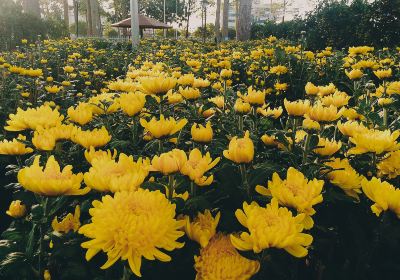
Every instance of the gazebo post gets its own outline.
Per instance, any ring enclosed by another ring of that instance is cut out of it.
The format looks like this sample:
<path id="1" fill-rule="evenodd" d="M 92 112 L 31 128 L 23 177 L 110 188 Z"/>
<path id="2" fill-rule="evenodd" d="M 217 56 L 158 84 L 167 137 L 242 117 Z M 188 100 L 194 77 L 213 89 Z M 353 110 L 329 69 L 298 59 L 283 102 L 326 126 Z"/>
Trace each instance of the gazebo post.
<path id="1" fill-rule="evenodd" d="M 130 0 L 131 21 L 131 33 L 132 47 L 134 48 L 138 45 L 140 41 L 139 26 L 139 19 L 138 8 L 138 4 L 137 0 Z"/>

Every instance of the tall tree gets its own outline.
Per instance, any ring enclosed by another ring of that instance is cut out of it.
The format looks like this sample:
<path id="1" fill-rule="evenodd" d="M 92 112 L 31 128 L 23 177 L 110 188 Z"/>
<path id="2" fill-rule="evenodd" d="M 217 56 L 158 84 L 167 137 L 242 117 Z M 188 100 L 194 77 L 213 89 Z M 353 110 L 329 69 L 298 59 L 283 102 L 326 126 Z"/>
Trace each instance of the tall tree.
<path id="1" fill-rule="evenodd" d="M 215 34 L 216 42 L 219 43 L 221 39 L 220 24 L 220 16 L 221 4 L 221 0 L 217 0 L 216 5 L 216 11 L 215 22 L 215 26 L 214 31 L 215 29 Z"/>
<path id="2" fill-rule="evenodd" d="M 87 34 L 88 36 L 92 36 L 93 34 L 93 24 L 92 17 L 91 0 L 87 0 L 86 3 L 86 11 L 87 27 Z"/>
<path id="3" fill-rule="evenodd" d="M 230 5 L 229 4 L 229 0 L 224 0 L 223 5 L 222 23 L 222 40 L 227 40 L 228 38 L 228 27 L 229 9 Z"/>
<path id="4" fill-rule="evenodd" d="M 22 2 L 22 6 L 25 13 L 27 13 L 31 14 L 40 18 L 41 16 L 40 11 L 40 7 L 39 0 L 23 0 Z"/>
<path id="5" fill-rule="evenodd" d="M 252 0 L 239 0 L 239 9 L 237 17 L 237 26 L 236 35 L 237 39 L 242 41 L 250 39 L 251 27 L 251 12 Z"/>
<path id="6" fill-rule="evenodd" d="M 185 11 L 186 27 L 185 37 L 188 38 L 189 34 L 190 16 L 195 12 L 197 8 L 195 0 L 187 0 L 187 3 L 185 3 L 185 8 L 184 6 Z"/>
<path id="7" fill-rule="evenodd" d="M 101 29 L 100 10 L 100 6 L 98 0 L 91 0 L 92 24 L 92 31 L 93 35 L 97 36 L 101 36 Z"/>
<path id="8" fill-rule="evenodd" d="M 285 17 L 287 12 L 287 8 L 293 4 L 293 0 L 283 0 L 282 5 L 283 12 L 282 13 L 282 22 L 285 22 Z"/>
<path id="9" fill-rule="evenodd" d="M 64 20 L 65 24 L 69 29 L 69 5 L 68 0 L 63 0 L 63 4 Z"/>

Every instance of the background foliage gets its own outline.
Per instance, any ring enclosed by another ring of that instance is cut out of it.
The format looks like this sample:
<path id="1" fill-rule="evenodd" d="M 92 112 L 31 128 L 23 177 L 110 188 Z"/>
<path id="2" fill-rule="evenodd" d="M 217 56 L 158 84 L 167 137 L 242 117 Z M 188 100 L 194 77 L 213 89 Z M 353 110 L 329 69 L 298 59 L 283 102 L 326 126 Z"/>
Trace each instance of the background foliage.
<path id="1" fill-rule="evenodd" d="M 350 46 L 367 45 L 371 45 L 385 47 L 395 46 L 400 44 L 400 0 L 377 0 L 373 2 L 363 0 L 345 1 L 333 1 L 325 0 L 318 3 L 317 7 L 303 19 L 296 19 L 282 23 L 266 22 L 262 24 L 253 25 L 252 32 L 252 38 L 258 38 L 267 37 L 271 35 L 296 41 L 301 38 L 302 31 L 305 31 L 305 35 L 307 43 L 307 47 L 311 49 L 322 49 L 329 46 L 339 49 Z"/>

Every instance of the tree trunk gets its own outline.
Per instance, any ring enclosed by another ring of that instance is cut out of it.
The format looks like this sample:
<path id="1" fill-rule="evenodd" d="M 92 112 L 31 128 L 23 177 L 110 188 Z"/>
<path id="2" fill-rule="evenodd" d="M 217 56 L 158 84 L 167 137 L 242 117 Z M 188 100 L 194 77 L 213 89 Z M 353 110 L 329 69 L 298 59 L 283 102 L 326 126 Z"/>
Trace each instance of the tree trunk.
<path id="1" fill-rule="evenodd" d="M 41 17 L 40 12 L 40 7 L 39 0 L 23 0 L 22 2 L 22 6 L 25 13 L 28 13 L 36 16 L 40 18 Z"/>
<path id="2" fill-rule="evenodd" d="M 215 37 L 217 45 L 221 40 L 220 25 L 220 16 L 221 0 L 217 0 L 216 5 L 216 9 L 215 26 Z"/>
<path id="3" fill-rule="evenodd" d="M 93 24 L 92 17 L 91 0 L 87 0 L 86 2 L 87 6 L 86 14 L 87 18 L 87 34 L 88 36 L 92 36 L 93 34 L 93 27 L 92 22 Z"/>
<path id="4" fill-rule="evenodd" d="M 222 29 L 222 40 L 228 40 L 228 26 L 229 8 L 229 0 L 224 0 L 223 4 L 223 8 Z"/>
<path id="5" fill-rule="evenodd" d="M 186 9 L 187 16 L 186 25 L 186 29 L 185 38 L 188 38 L 189 36 L 189 25 L 190 17 L 191 5 L 191 1 L 193 0 L 188 0 L 188 5 Z"/>
<path id="6" fill-rule="evenodd" d="M 69 9 L 68 0 L 63 0 L 63 6 L 64 20 L 66 27 L 67 25 L 68 31 L 69 29 Z"/>
<path id="7" fill-rule="evenodd" d="M 251 27 L 251 10 L 252 0 L 239 0 L 239 13 L 237 19 L 237 25 L 236 36 L 238 40 L 242 41 L 250 39 Z"/>
<path id="8" fill-rule="evenodd" d="M 96 36 L 100 36 L 100 32 L 99 13 L 99 4 L 97 0 L 91 0 L 91 8 L 92 30 L 92 35 Z"/>
<path id="9" fill-rule="evenodd" d="M 237 33 L 238 27 L 238 25 L 239 21 L 238 23 L 239 7 L 239 0 L 235 0 L 235 29 Z"/>

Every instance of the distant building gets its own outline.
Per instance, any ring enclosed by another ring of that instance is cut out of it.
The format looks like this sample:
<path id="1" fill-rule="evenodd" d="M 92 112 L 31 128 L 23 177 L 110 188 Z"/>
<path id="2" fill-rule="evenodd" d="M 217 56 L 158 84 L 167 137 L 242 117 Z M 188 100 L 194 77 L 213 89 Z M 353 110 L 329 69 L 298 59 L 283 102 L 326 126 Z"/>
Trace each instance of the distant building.
<path id="1" fill-rule="evenodd" d="M 273 21 L 280 22 L 283 16 L 283 8 L 277 8 L 277 3 L 279 7 L 279 2 L 275 0 L 272 3 L 271 0 L 253 0 L 251 13 L 253 22 L 258 22 Z M 236 28 L 236 2 L 231 0 L 229 8 L 228 17 L 228 28 Z M 299 15 L 299 8 L 295 7 L 287 7 L 285 15 L 285 19 L 289 20 Z"/>

